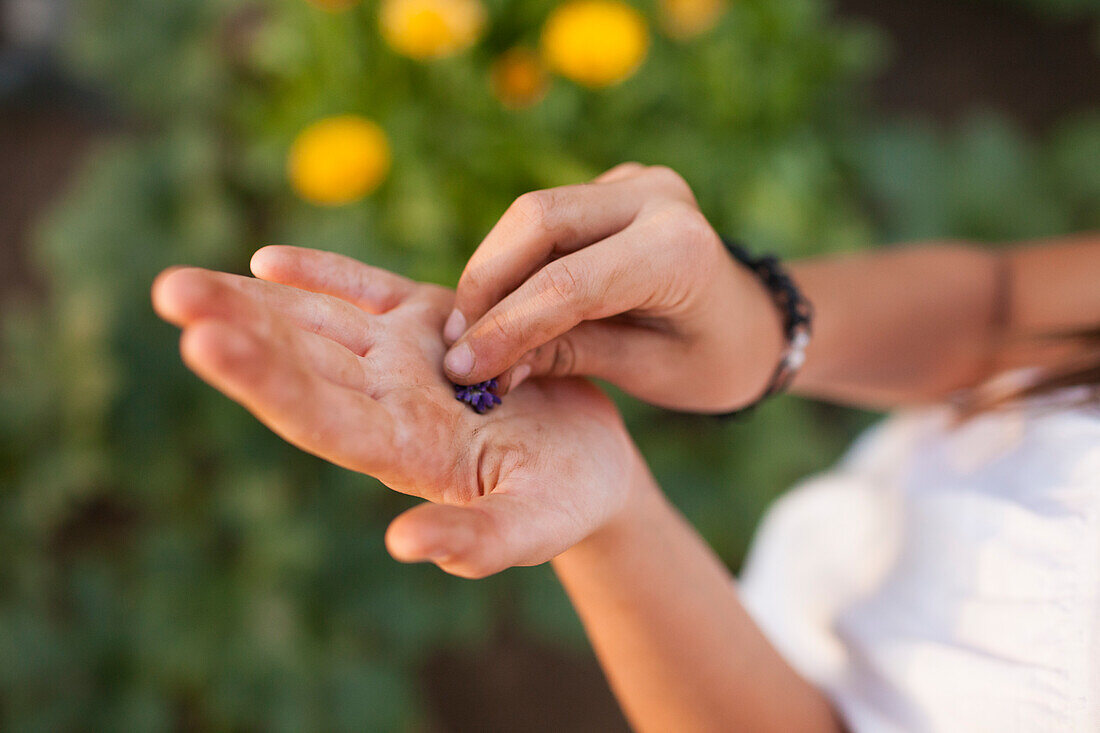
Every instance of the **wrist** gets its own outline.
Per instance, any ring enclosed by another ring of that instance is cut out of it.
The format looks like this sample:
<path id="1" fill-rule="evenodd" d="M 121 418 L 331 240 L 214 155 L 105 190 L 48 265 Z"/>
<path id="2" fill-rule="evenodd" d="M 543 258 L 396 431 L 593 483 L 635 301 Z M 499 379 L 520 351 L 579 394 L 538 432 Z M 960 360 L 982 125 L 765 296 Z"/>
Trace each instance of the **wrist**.
<path id="1" fill-rule="evenodd" d="M 786 390 L 802 367 L 812 331 L 813 308 L 789 273 L 775 255 L 756 256 L 737 243 L 723 239 L 723 244 L 737 264 L 756 279 L 759 286 L 756 291 L 765 290 L 773 306 L 773 315 L 778 315 L 781 329 L 781 350 L 779 358 L 774 361 L 772 369 L 763 389 L 748 401 L 733 411 L 726 413 L 725 417 L 742 414 L 767 398 Z M 771 318 L 755 318 L 750 315 L 746 317 L 747 327 L 760 326 Z M 774 333 L 774 329 L 769 329 L 761 333 Z"/>
<path id="2" fill-rule="evenodd" d="M 782 358 L 786 347 L 783 316 L 771 293 L 757 274 L 724 253 L 727 273 L 723 287 L 726 297 L 719 311 L 719 316 L 727 335 L 724 367 L 729 388 L 723 404 L 716 406 L 716 411 L 738 409 L 755 401 L 767 390 L 777 365 Z"/>

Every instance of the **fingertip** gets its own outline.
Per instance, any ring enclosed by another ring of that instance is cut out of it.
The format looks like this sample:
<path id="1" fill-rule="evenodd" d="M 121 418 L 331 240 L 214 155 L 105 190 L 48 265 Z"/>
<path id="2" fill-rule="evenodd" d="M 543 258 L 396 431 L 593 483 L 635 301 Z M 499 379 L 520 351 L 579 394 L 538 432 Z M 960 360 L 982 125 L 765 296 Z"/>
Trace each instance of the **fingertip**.
<path id="1" fill-rule="evenodd" d="M 469 343 L 463 342 L 451 348 L 444 357 L 444 369 L 448 377 L 454 380 L 466 380 L 472 375 L 475 365 L 475 355 Z"/>
<path id="2" fill-rule="evenodd" d="M 457 308 L 452 310 L 445 323 L 443 331 L 443 337 L 448 345 L 452 344 L 457 341 L 466 332 L 467 326 L 467 320 L 461 311 Z"/>
<path id="3" fill-rule="evenodd" d="M 532 368 L 529 364 L 519 364 L 507 370 L 496 378 L 498 383 L 496 393 L 499 396 L 504 396 L 510 393 L 520 386 L 530 376 Z"/>
<path id="4" fill-rule="evenodd" d="M 183 265 L 172 265 L 159 272 L 154 279 L 151 286 L 151 291 L 155 294 L 163 285 L 166 280 L 175 273 L 182 270 L 188 269 L 189 266 Z"/>
<path id="5" fill-rule="evenodd" d="M 407 523 L 403 521 L 403 514 L 391 522 L 384 535 L 384 543 L 390 555 L 399 562 L 410 563 L 421 561 L 423 556 L 418 539 L 415 535 L 411 535 L 406 528 Z"/>
<path id="6" fill-rule="evenodd" d="M 255 277 L 262 279 L 274 279 L 285 264 L 288 254 L 288 247 L 277 245 L 267 245 L 257 250 L 250 259 L 250 270 Z"/>
<path id="7" fill-rule="evenodd" d="M 394 559 L 403 563 L 411 563 L 427 561 L 432 554 L 438 554 L 432 537 L 427 536 L 421 516 L 425 510 L 430 510 L 430 504 L 424 504 L 401 514 L 392 521 L 386 531 L 384 541 L 387 550 Z"/>
<path id="8" fill-rule="evenodd" d="M 161 317 L 169 320 L 167 311 L 165 309 L 165 290 L 166 284 L 175 273 L 184 268 L 184 266 L 178 265 L 174 265 L 161 271 L 154 279 L 150 288 L 150 298 L 155 312 Z"/>
<path id="9" fill-rule="evenodd" d="M 174 266 L 163 271 L 155 278 L 151 290 L 151 297 L 155 312 L 162 318 L 177 325 L 183 325 L 187 320 L 195 303 L 200 302 L 209 295 L 210 285 L 203 269 L 185 266 Z"/>
<path id="10" fill-rule="evenodd" d="M 532 374 L 532 366 L 528 364 L 521 364 L 512 370 L 508 387 L 508 392 L 517 388 Z"/>
<path id="11" fill-rule="evenodd" d="M 387 529 L 384 539 L 387 550 L 396 561 L 407 563 L 431 561 L 439 564 L 448 562 L 468 551 L 475 539 L 461 508 L 426 503 L 404 513 L 393 520 Z"/>

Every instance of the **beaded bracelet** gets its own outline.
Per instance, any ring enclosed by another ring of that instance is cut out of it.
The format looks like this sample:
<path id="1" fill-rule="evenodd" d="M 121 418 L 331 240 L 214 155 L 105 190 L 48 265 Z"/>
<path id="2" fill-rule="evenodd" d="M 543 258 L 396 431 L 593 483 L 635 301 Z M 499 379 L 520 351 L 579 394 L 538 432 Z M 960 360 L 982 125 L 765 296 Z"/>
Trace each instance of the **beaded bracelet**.
<path id="1" fill-rule="evenodd" d="M 732 241 L 723 239 L 723 244 L 735 260 L 755 273 L 766 287 L 783 316 L 783 329 L 787 343 L 779 362 L 763 394 L 745 407 L 717 416 L 724 418 L 742 416 L 751 411 L 767 398 L 785 390 L 790 384 L 805 360 L 805 351 L 811 339 L 813 312 L 812 305 L 803 295 L 787 272 L 780 266 L 778 258 L 773 255 L 753 256 L 746 248 Z"/>

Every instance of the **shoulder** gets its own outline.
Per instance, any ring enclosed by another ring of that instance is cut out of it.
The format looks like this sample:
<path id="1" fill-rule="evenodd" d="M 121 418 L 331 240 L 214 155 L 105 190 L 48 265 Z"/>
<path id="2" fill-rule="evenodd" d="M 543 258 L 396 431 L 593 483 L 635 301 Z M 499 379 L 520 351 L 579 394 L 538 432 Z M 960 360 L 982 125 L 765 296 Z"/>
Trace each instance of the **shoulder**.
<path id="1" fill-rule="evenodd" d="M 928 491 L 949 490 L 964 496 L 985 496 L 1043 516 L 1071 515 L 1094 516 L 1100 509 L 1100 409 L 1094 406 L 1076 405 L 1069 401 L 1070 394 L 1061 393 L 1025 402 L 1010 408 L 984 414 L 945 430 L 922 446 L 911 476 L 914 489 Z"/>

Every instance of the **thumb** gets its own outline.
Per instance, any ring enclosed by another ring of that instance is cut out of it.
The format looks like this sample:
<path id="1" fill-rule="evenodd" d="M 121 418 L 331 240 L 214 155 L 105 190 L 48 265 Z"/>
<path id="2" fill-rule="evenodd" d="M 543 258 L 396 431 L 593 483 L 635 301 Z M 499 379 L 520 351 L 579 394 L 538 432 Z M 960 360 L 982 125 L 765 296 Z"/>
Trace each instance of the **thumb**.
<path id="1" fill-rule="evenodd" d="M 450 574 L 466 578 L 483 578 L 513 566 L 535 565 L 549 560 L 579 540 L 578 532 L 570 530 L 565 516 L 548 508 L 536 506 L 513 494 L 492 493 L 461 506 L 424 503 L 399 515 L 389 526 L 385 538 L 387 549 L 394 558 L 403 562 L 431 561 Z"/>
<path id="2" fill-rule="evenodd" d="M 575 326 L 571 330 L 532 350 L 520 358 L 516 364 L 498 377 L 498 394 L 503 395 L 516 388 L 529 378 L 546 377 L 588 376 L 616 381 L 618 376 L 616 365 L 621 360 L 624 350 L 633 352 L 632 339 L 636 338 L 636 334 L 625 328 L 618 328 L 615 324 L 601 321 L 586 321 Z"/>

